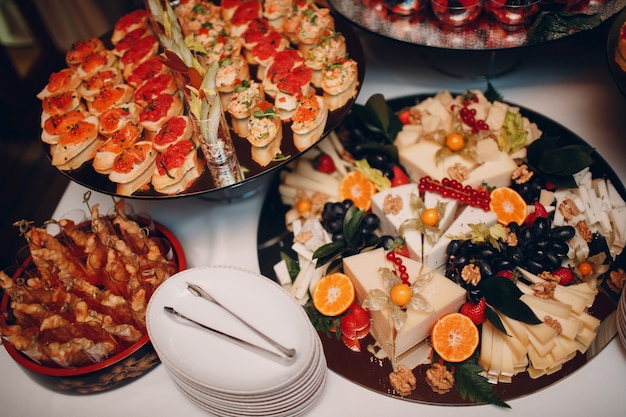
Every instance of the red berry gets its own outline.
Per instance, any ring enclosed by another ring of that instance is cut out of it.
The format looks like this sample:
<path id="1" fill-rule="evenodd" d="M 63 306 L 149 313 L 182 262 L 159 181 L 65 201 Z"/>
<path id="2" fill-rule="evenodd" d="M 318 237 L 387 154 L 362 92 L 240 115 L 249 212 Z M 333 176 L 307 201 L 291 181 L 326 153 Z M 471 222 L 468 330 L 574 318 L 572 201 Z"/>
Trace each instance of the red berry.
<path id="1" fill-rule="evenodd" d="M 534 206 L 534 211 L 529 214 L 528 215 L 525 220 L 525 224 L 527 227 L 531 227 L 535 220 L 535 219 L 540 218 L 547 218 L 548 214 L 545 208 L 541 203 L 535 201 Z"/>
<path id="2" fill-rule="evenodd" d="M 363 338 L 368 334 L 370 326 L 370 317 L 368 312 L 356 303 L 351 306 L 346 314 L 342 318 L 340 322 L 340 329 L 343 337 L 353 340 Z"/>
<path id="3" fill-rule="evenodd" d="M 559 278 L 559 284 L 562 285 L 569 285 L 574 279 L 574 275 L 573 271 L 569 268 L 563 267 L 561 267 L 552 272 L 552 273 L 555 277 Z"/>
<path id="4" fill-rule="evenodd" d="M 394 176 L 391 182 L 392 187 L 407 184 L 410 182 L 407 176 L 403 170 L 398 166 L 394 165 L 392 168 Z"/>
<path id="5" fill-rule="evenodd" d="M 408 109 L 406 109 L 404 110 L 398 114 L 398 117 L 400 121 L 403 125 L 409 124 L 410 122 L 410 110 Z"/>
<path id="6" fill-rule="evenodd" d="M 480 325 L 484 322 L 486 318 L 485 314 L 486 306 L 486 300 L 482 297 L 479 303 L 475 303 L 468 301 L 461 306 L 460 313 L 465 315 L 471 319 L 476 325 Z"/>
<path id="7" fill-rule="evenodd" d="M 514 278 L 513 277 L 513 272 L 510 270 L 501 270 L 496 273 L 496 276 L 504 277 L 510 279 Z"/>
<path id="8" fill-rule="evenodd" d="M 336 169 L 335 165 L 331 157 L 328 154 L 322 153 L 316 157 L 314 161 L 314 166 L 317 171 L 324 173 L 333 173 Z"/>

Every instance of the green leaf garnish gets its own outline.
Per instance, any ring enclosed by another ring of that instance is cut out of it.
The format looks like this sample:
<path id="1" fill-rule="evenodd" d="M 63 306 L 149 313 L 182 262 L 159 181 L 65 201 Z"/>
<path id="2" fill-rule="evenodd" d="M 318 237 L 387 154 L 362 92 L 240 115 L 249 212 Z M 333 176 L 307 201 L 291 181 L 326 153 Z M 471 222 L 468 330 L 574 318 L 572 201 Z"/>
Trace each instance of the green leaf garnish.
<path id="1" fill-rule="evenodd" d="M 558 187 L 577 188 L 577 185 L 572 175 L 593 164 L 594 160 L 592 155 L 595 149 L 590 146 L 585 144 L 570 144 L 564 145 L 559 142 L 559 137 L 542 137 L 529 145 L 527 149 L 527 157 L 529 166 Z"/>
<path id="2" fill-rule="evenodd" d="M 385 176 L 381 170 L 371 167 L 366 159 L 362 159 L 354 162 L 355 171 L 356 170 L 362 173 L 367 179 L 373 183 L 378 191 L 383 191 L 391 188 L 391 181 Z"/>
<path id="3" fill-rule="evenodd" d="M 513 281 L 507 278 L 498 276 L 493 276 L 486 279 L 481 280 L 478 286 L 486 300 L 487 304 L 510 318 L 530 324 L 538 324 L 542 323 L 529 306 L 519 299 L 522 293 Z"/>
<path id="4" fill-rule="evenodd" d="M 383 134 L 392 144 L 398 133 L 402 128 L 402 124 L 396 114 L 387 104 L 382 94 L 373 94 L 367 101 L 365 105 L 354 104 L 352 110 L 361 120 L 369 130 Z"/>
<path id="5" fill-rule="evenodd" d="M 487 403 L 506 408 L 511 408 L 508 404 L 499 398 L 493 389 L 493 385 L 489 383 L 487 379 L 481 375 L 483 368 L 473 361 L 468 360 L 455 365 L 454 380 L 454 384 L 461 397 L 477 403 Z"/>

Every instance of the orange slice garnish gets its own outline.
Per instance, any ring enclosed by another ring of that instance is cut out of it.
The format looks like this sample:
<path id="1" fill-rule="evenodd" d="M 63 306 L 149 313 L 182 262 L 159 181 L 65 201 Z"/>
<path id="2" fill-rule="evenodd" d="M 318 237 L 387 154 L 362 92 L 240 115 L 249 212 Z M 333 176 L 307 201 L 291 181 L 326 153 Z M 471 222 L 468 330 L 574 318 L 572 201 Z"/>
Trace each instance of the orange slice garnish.
<path id="1" fill-rule="evenodd" d="M 494 189 L 490 195 L 490 202 L 489 207 L 497 216 L 499 224 L 506 225 L 512 222 L 522 225 L 527 215 L 527 204 L 519 193 L 509 187 L 500 187 Z"/>
<path id="2" fill-rule="evenodd" d="M 355 298 L 355 291 L 354 286 L 351 280 L 346 274 L 336 272 L 322 277 L 315 286 L 313 291 L 312 298 L 315 308 L 322 314 L 328 316 L 337 316 L 345 312 L 352 304 Z"/>
<path id="3" fill-rule="evenodd" d="M 479 343 L 479 332 L 477 327 L 468 316 L 458 313 L 451 313 L 444 316 L 438 320 L 432 330 L 431 337 L 432 346 L 435 351 L 444 361 L 453 362 L 461 362 L 471 357 L 477 348 Z"/>
<path id="4" fill-rule="evenodd" d="M 340 184 L 339 195 L 340 199 L 343 200 L 347 199 L 352 200 L 356 207 L 362 210 L 369 210 L 371 206 L 371 198 L 376 192 L 376 186 L 365 175 L 358 171 L 353 171 L 344 176 Z"/>

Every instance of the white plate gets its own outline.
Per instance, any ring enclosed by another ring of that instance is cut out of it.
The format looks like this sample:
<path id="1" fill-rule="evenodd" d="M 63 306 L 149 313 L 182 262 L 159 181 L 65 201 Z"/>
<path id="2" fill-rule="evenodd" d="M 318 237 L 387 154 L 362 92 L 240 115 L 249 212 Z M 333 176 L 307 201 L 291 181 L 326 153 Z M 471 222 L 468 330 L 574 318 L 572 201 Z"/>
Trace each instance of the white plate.
<path id="1" fill-rule="evenodd" d="M 237 395 L 259 395 L 278 390 L 290 384 L 302 374 L 310 364 L 314 353 L 314 333 L 307 315 L 298 303 L 280 286 L 264 276 L 235 267 L 221 266 L 208 266 L 189 269 L 176 274 L 162 284 L 152 296 L 148 306 L 146 323 L 150 338 L 160 359 L 178 374 L 198 385 L 217 391 Z M 227 307 L 283 345 L 296 348 L 296 359 L 291 365 L 285 365 L 257 354 L 192 325 L 187 325 L 164 311 L 165 306 L 173 307 L 185 315 L 212 327 L 269 349 L 273 349 L 269 344 L 217 305 L 191 294 L 187 289 L 187 282 L 199 285 Z"/>

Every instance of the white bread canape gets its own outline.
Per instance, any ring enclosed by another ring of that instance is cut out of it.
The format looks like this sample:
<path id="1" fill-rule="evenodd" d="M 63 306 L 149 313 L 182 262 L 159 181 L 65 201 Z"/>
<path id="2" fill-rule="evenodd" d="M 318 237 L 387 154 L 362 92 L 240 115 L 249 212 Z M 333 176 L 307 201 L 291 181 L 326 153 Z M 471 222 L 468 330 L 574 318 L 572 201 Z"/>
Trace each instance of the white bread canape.
<path id="1" fill-rule="evenodd" d="M 240 80 L 250 79 L 250 72 L 248 62 L 240 55 L 231 55 L 220 59 L 215 81 L 216 83 L 216 89 L 221 93 L 231 93 Z"/>
<path id="2" fill-rule="evenodd" d="M 45 143 L 52 145 L 56 145 L 58 143 L 60 135 L 70 130 L 74 124 L 87 118 L 90 114 L 86 111 L 80 108 L 65 113 L 53 116 L 48 116 L 42 119 L 41 127 L 42 126 L 41 140 Z"/>
<path id="3" fill-rule="evenodd" d="M 130 195 L 136 191 L 147 186 L 152 176 L 155 164 L 157 153 L 151 141 L 142 140 L 137 142 L 131 146 L 124 149 L 115 159 L 112 171 L 108 176 L 111 181 L 117 183 L 117 193 L 123 195 Z"/>
<path id="4" fill-rule="evenodd" d="M 104 136 L 108 137 L 125 126 L 129 123 L 138 124 L 139 114 L 142 108 L 133 102 L 129 102 L 117 107 L 109 109 L 99 115 L 99 133 Z"/>
<path id="5" fill-rule="evenodd" d="M 328 115 L 328 109 L 322 97 L 315 94 L 303 97 L 300 101 L 292 117 L 292 123 L 291 128 L 293 135 L 294 144 L 299 151 L 304 151 L 314 144 L 323 134 Z"/>
<path id="6" fill-rule="evenodd" d="M 142 138 L 143 127 L 133 123 L 128 123 L 123 127 L 116 131 L 99 146 L 93 158 L 92 165 L 95 171 L 104 174 L 110 174 L 116 157 L 121 154 L 124 149 L 131 146 Z"/>
<path id="7" fill-rule="evenodd" d="M 171 73 L 171 69 L 166 65 L 157 57 L 152 57 L 134 68 L 128 77 L 126 77 L 126 83 L 138 89 L 143 83 L 152 78 L 165 73 Z"/>
<path id="8" fill-rule="evenodd" d="M 145 129 L 156 132 L 162 127 L 169 118 L 183 114 L 184 109 L 184 105 L 181 97 L 177 94 L 161 94 L 156 98 L 148 103 L 148 104 L 141 112 L 139 118 L 139 122 Z"/>
<path id="9" fill-rule="evenodd" d="M 151 180 L 152 185 L 157 192 L 168 194 L 176 193 L 184 191 L 203 171 L 203 165 L 199 160 L 196 144 L 190 139 L 179 141 L 169 147 L 163 152 L 157 155 L 156 163 Z"/>
<path id="10" fill-rule="evenodd" d="M 138 28 L 145 27 L 149 27 L 150 23 L 149 21 L 150 13 L 147 9 L 138 9 L 120 17 L 115 24 L 113 30 L 111 37 L 111 42 L 114 46 L 119 42 L 129 33 Z"/>
<path id="11" fill-rule="evenodd" d="M 52 164 L 56 167 L 69 167 L 68 163 L 92 145 L 98 138 L 98 119 L 94 116 L 89 116 L 71 125 L 69 129 L 60 135 L 52 155 Z M 77 163 L 80 165 L 88 160 L 87 158 L 82 158 L 79 164 L 76 160 L 72 167 Z"/>
<path id="12" fill-rule="evenodd" d="M 41 100 L 45 97 L 58 94 L 70 90 L 75 90 L 78 88 L 82 81 L 75 68 L 65 68 L 51 74 L 48 79 L 48 82 L 44 88 L 37 94 L 37 98 Z"/>
<path id="13" fill-rule="evenodd" d="M 295 111 L 299 102 L 302 97 L 315 93 L 311 84 L 312 78 L 313 70 L 305 65 L 299 65 L 281 76 L 281 80 L 276 84 L 278 89 L 274 101 L 277 111 L 282 120 L 289 120 Z"/>
<path id="14" fill-rule="evenodd" d="M 154 76 L 147 80 L 140 86 L 136 89 L 133 97 L 135 102 L 143 107 L 144 107 L 151 101 L 157 98 L 161 94 L 174 94 L 178 89 L 178 84 L 173 74 L 171 73 L 165 73 Z"/>
<path id="15" fill-rule="evenodd" d="M 264 147 L 274 140 L 278 136 L 282 134 L 282 122 L 276 113 L 276 111 L 273 105 L 267 101 L 260 102 L 253 108 L 252 113 L 248 121 L 248 134 L 246 138 L 253 147 Z"/>
<path id="16" fill-rule="evenodd" d="M 83 62 L 89 55 L 107 50 L 107 48 L 102 40 L 96 36 L 89 39 L 82 39 L 74 41 L 70 49 L 66 52 L 65 59 L 66 64 L 71 68 L 75 68 Z"/>
<path id="17" fill-rule="evenodd" d="M 194 131 L 194 126 L 192 121 L 188 115 L 180 115 L 178 116 L 174 116 L 167 120 L 154 136 L 153 140 L 155 149 L 160 152 L 165 152 L 168 147 L 180 141 L 191 139 Z"/>
<path id="18" fill-rule="evenodd" d="M 118 58 L 110 51 L 106 50 L 98 53 L 91 54 L 86 57 L 81 64 L 76 67 L 76 70 L 80 78 L 84 80 L 101 71 L 110 68 L 116 67 Z"/>
<path id="19" fill-rule="evenodd" d="M 251 146 L 251 159 L 261 166 L 266 166 L 273 161 L 276 155 L 280 153 L 280 149 L 282 142 L 282 122 L 279 126 L 279 130 L 272 140 L 264 146 L 260 147 L 256 146 Z"/>
<path id="20" fill-rule="evenodd" d="M 345 37 L 339 32 L 333 31 L 335 30 L 325 29 L 322 33 L 318 41 L 306 50 L 300 50 L 305 59 L 305 64 L 315 70 L 321 71 L 327 62 L 346 56 L 347 50 Z"/>
<path id="21" fill-rule="evenodd" d="M 132 100 L 135 89 L 131 86 L 127 84 L 119 84 L 117 85 L 108 85 L 102 88 L 98 94 L 91 101 L 87 102 L 88 111 L 92 114 L 98 116 L 107 110 L 128 103 Z"/>
<path id="22" fill-rule="evenodd" d="M 101 90 L 104 86 L 121 84 L 124 82 L 122 74 L 119 68 L 115 67 L 107 68 L 100 71 L 83 80 L 78 89 L 82 97 L 86 100 L 92 100 Z"/>
<path id="23" fill-rule="evenodd" d="M 358 85 L 358 64 L 353 59 L 345 58 L 340 58 L 326 64 L 322 74 L 321 87 L 323 91 L 323 97 L 330 111 L 333 111 L 342 107 L 351 99 L 356 96 L 356 89 Z"/>
<path id="24" fill-rule="evenodd" d="M 158 38 L 151 34 L 149 34 L 137 40 L 124 54 L 119 60 L 121 64 L 124 78 L 127 79 L 136 68 L 144 62 L 156 56 L 157 56 L 160 46 Z"/>
<path id="25" fill-rule="evenodd" d="M 82 103 L 80 93 L 76 90 L 67 90 L 67 91 L 54 95 L 47 96 L 42 99 L 42 117 L 46 118 L 52 116 L 60 115 L 79 108 Z"/>
<path id="26" fill-rule="evenodd" d="M 323 7 L 319 7 L 314 4 L 310 4 L 308 9 L 304 12 L 297 29 L 297 43 L 300 45 L 313 45 L 319 40 L 324 30 L 329 29 L 334 31 L 335 26 L 334 19 L 330 13 L 330 9 Z"/>
<path id="27" fill-rule="evenodd" d="M 244 2 L 239 2 L 234 11 L 230 19 L 227 19 L 230 30 L 230 35 L 234 37 L 241 37 L 246 31 L 253 20 L 262 18 L 262 10 L 260 2 L 256 1 L 246 1 Z"/>
<path id="28" fill-rule="evenodd" d="M 264 89 L 261 83 L 259 83 L 252 79 L 242 79 L 234 88 L 233 93 L 230 97 L 226 108 L 227 112 L 237 119 L 245 119 L 250 117 L 252 110 L 257 103 L 264 100 Z"/>

